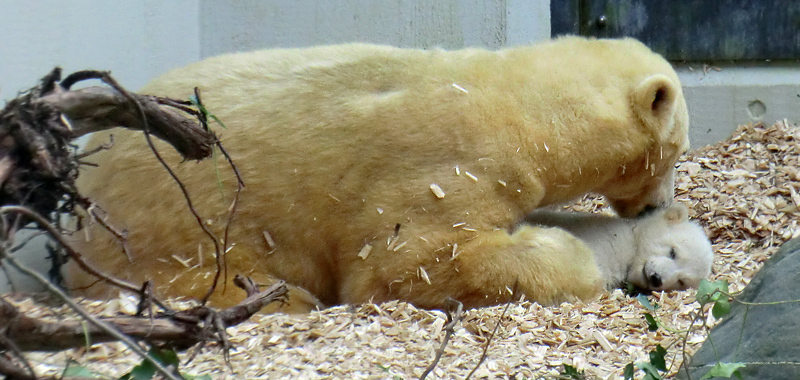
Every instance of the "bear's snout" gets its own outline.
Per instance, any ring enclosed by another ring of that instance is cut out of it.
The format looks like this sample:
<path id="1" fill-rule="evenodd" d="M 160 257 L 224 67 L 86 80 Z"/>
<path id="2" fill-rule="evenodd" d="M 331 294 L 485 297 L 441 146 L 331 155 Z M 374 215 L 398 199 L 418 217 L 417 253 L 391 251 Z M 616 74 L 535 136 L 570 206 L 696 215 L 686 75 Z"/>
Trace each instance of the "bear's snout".
<path id="1" fill-rule="evenodd" d="M 655 274 L 651 274 L 648 278 L 648 282 L 650 283 L 651 288 L 657 288 L 661 287 L 662 283 L 661 277 L 657 273 L 653 273 Z"/>

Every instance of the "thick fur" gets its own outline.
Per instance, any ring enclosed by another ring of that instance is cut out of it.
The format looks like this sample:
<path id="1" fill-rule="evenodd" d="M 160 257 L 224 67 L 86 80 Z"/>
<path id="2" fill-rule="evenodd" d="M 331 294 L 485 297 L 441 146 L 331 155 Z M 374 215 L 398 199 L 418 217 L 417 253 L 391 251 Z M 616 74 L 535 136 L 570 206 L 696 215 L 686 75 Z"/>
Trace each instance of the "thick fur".
<path id="1" fill-rule="evenodd" d="M 591 191 L 606 195 L 620 214 L 633 217 L 646 207 L 671 203 L 674 162 L 688 147 L 688 114 L 677 75 L 666 61 L 635 40 L 591 40 L 572 37 L 533 46 L 499 50 L 428 51 L 359 44 L 252 52 L 214 57 L 168 73 L 149 84 L 143 92 L 186 99 L 198 85 L 206 107 L 228 126 L 218 130 L 246 183 L 229 236 L 235 246 L 226 256 L 229 277 L 240 272 L 266 284 L 279 278 L 303 288 L 325 305 L 403 299 L 428 308 L 439 307 L 449 295 L 470 307 L 504 302 L 516 280 L 527 298 L 548 303 L 593 296 L 603 287 L 590 250 L 579 240 L 559 229 L 515 225 L 529 212 L 540 206 L 563 202 Z M 103 269 L 131 281 L 153 280 L 160 295 L 200 297 L 209 286 L 213 271 L 212 246 L 189 212 L 178 188 L 148 150 L 140 133 L 115 132 L 115 148 L 92 157 L 101 167 L 82 170 L 79 188 L 105 208 L 112 222 L 127 229 L 134 262 L 128 263 L 114 239 L 96 226 L 90 226 L 91 242 L 76 242 L 88 258 Z M 220 159 L 184 164 L 168 146 L 159 143 L 160 150 L 182 178 L 207 224 L 221 237 L 235 182 Z M 223 307 L 243 299 L 243 294 L 229 283 L 225 293 L 218 291 L 212 302 Z M 293 294 L 293 311 L 317 304 L 312 296 Z M 73 272 L 71 286 L 88 285 L 90 278 Z M 221 193 L 213 165 L 223 168 Z M 98 134 L 90 146 L 108 141 L 108 134 Z M 83 294 L 106 296 L 99 285 Z M 265 244 L 264 230 L 275 240 L 274 248 Z M 431 190 L 434 184 L 445 193 L 442 199 Z"/>
<path id="2" fill-rule="evenodd" d="M 636 219 L 626 219 L 594 214 L 567 212 L 536 211 L 526 217 L 525 222 L 534 225 L 562 228 L 577 237 L 594 251 L 596 261 L 607 289 L 617 288 L 626 283 L 630 283 L 641 289 L 657 291 L 662 290 L 678 290 L 697 287 L 702 279 L 709 278 L 713 261 L 713 252 L 710 241 L 702 228 L 689 220 L 687 207 L 676 203 L 668 208 L 658 210 Z"/>

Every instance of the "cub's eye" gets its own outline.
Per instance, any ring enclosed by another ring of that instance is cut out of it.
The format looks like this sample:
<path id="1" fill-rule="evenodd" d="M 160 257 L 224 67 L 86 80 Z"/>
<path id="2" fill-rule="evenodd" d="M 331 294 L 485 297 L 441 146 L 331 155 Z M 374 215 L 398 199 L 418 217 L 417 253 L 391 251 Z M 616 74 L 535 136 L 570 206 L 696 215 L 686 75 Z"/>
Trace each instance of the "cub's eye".
<path id="1" fill-rule="evenodd" d="M 678 285 L 680 289 L 686 289 L 687 287 L 685 285 L 684 281 L 679 279 L 678 281 Z"/>
<path id="2" fill-rule="evenodd" d="M 671 248 L 670 253 L 670 257 L 673 261 L 674 260 L 676 259 L 676 253 L 675 248 Z"/>

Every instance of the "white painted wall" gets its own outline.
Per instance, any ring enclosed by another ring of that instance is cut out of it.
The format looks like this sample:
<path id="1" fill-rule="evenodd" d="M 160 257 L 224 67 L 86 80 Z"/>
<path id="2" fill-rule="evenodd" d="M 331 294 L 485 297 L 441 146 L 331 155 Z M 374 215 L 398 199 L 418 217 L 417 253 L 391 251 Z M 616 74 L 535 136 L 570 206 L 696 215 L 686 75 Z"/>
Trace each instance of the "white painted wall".
<path id="1" fill-rule="evenodd" d="M 453 49 L 468 46 L 479 46 L 494 48 L 546 39 L 550 36 L 549 0 L 509 0 L 497 1 L 475 0 L 334 0 L 252 1 L 223 2 L 211 0 L 201 0 L 201 53 L 203 57 L 229 52 L 274 47 L 298 47 L 349 42 L 364 42 L 388 44 L 401 47 L 439 47 Z"/>
<path id="2" fill-rule="evenodd" d="M 14 98 L 17 92 L 31 87 L 55 66 L 61 66 L 66 73 L 84 69 L 108 69 L 122 85 L 134 90 L 142 86 L 149 78 L 168 69 L 194 61 L 200 57 L 199 32 L 199 6 L 196 0 L 178 0 L 168 1 L 150 0 L 128 1 L 78 0 L 71 1 L 50 0 L 31 0 L 27 1 L 4 1 L 0 8 L 0 100 Z"/>

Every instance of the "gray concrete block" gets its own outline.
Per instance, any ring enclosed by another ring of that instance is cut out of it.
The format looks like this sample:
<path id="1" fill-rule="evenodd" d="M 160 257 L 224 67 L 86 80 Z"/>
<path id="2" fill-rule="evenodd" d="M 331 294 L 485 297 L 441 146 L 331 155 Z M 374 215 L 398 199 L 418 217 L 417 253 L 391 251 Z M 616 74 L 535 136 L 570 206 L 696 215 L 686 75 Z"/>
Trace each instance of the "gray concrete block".
<path id="1" fill-rule="evenodd" d="M 793 62 L 772 63 L 768 62 L 750 62 L 738 64 L 676 64 L 676 69 L 681 79 L 690 115 L 690 139 L 693 149 L 727 139 L 737 126 L 753 122 L 774 123 L 779 120 L 800 121 L 800 64 Z"/>

